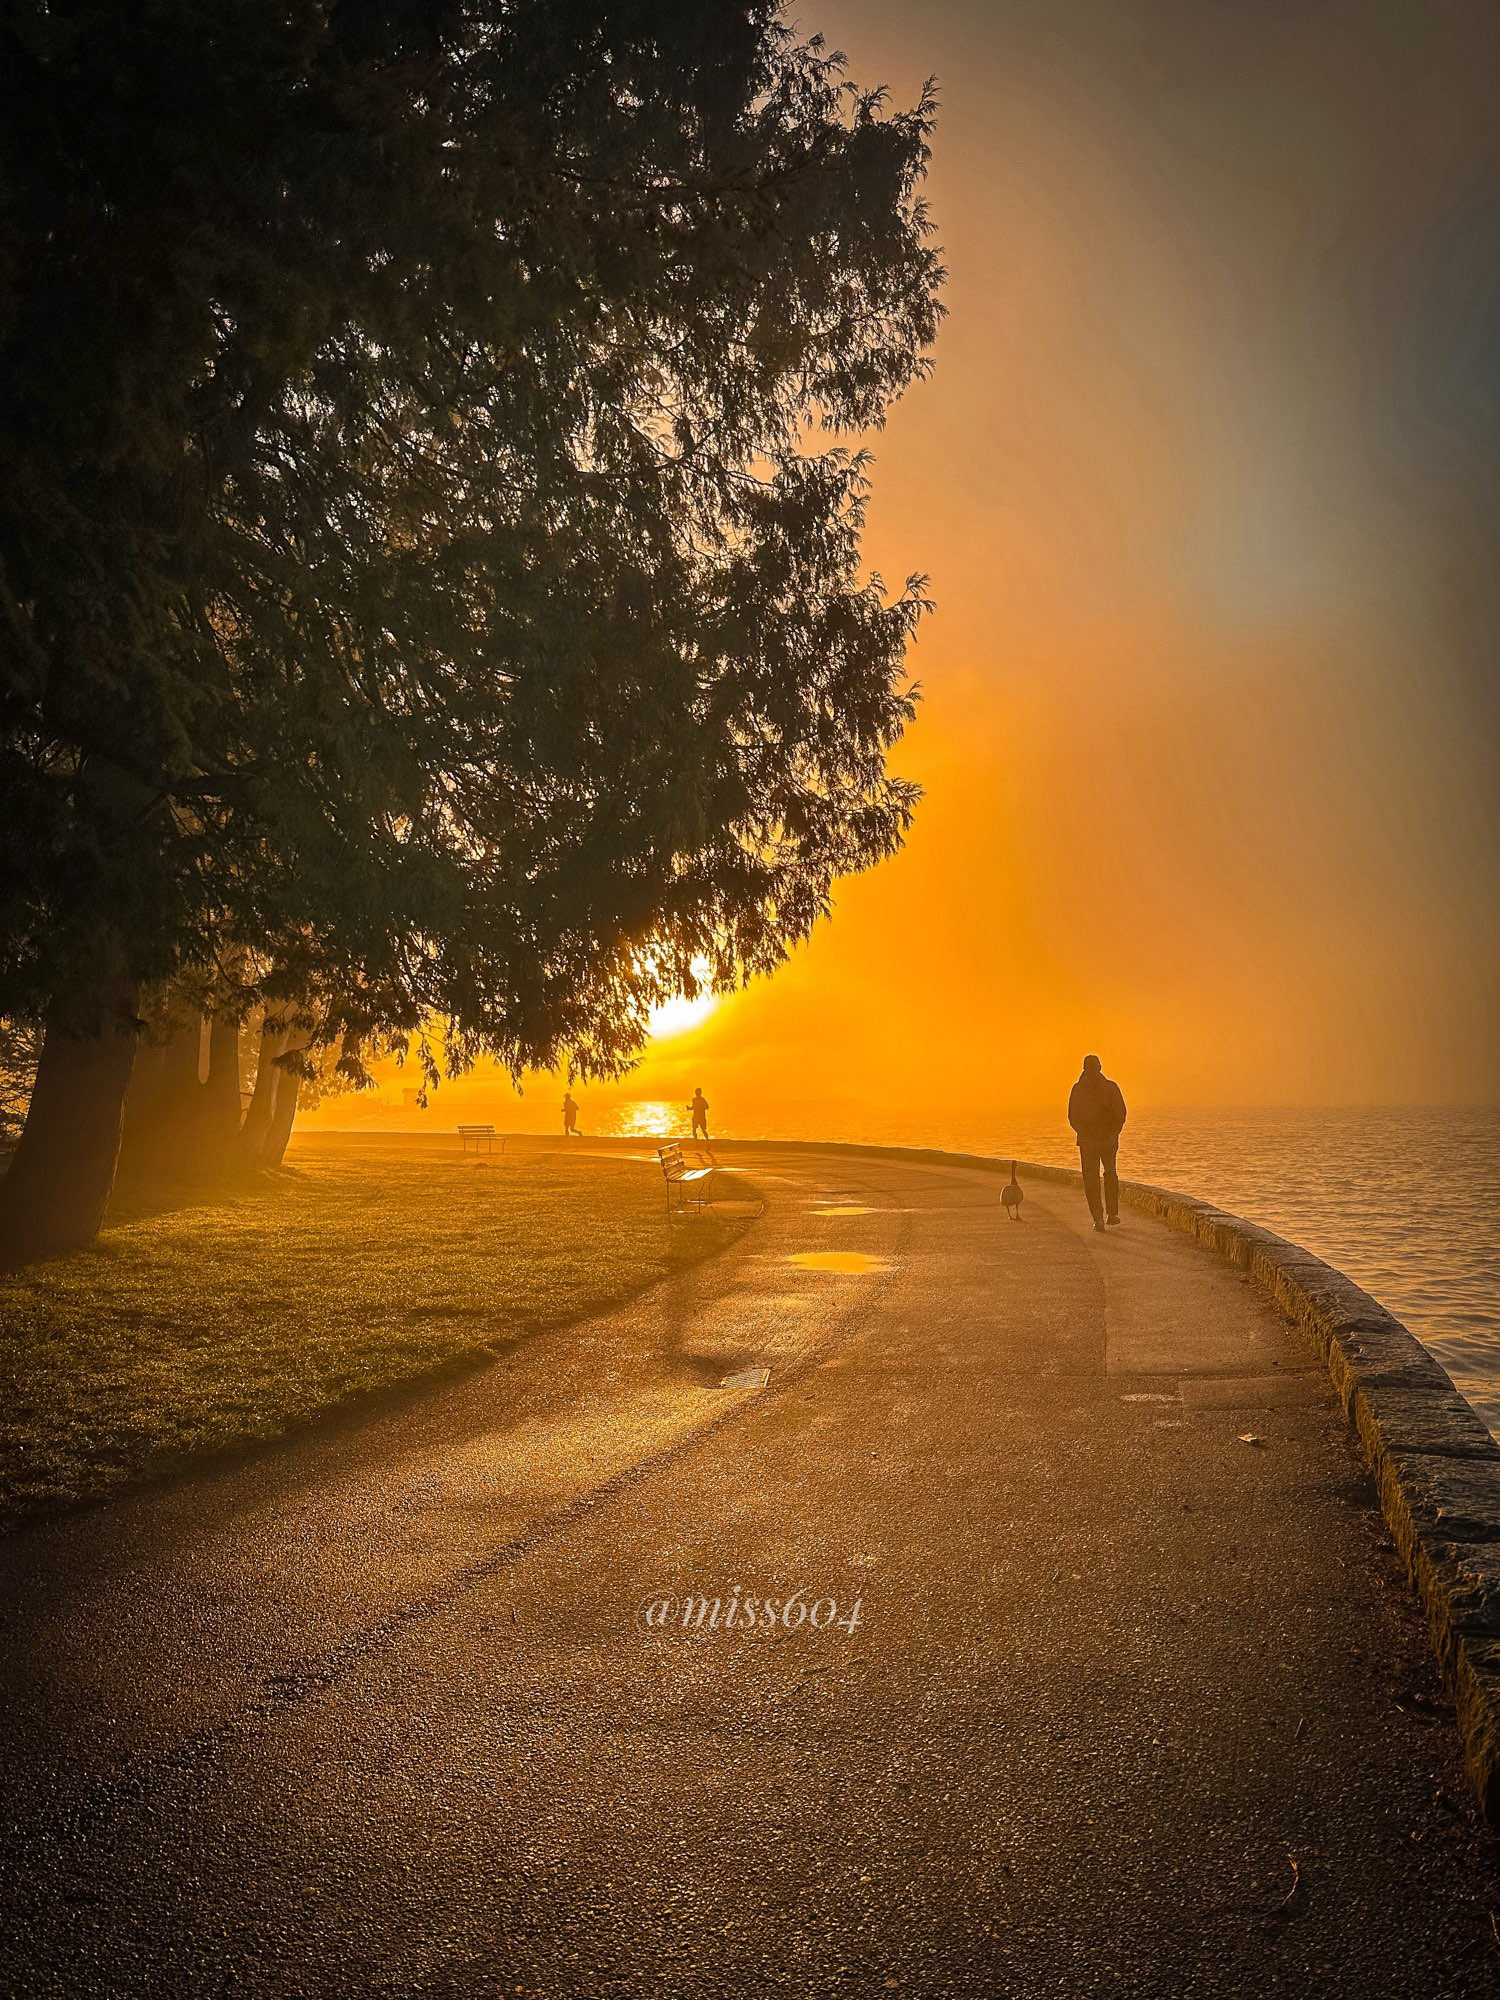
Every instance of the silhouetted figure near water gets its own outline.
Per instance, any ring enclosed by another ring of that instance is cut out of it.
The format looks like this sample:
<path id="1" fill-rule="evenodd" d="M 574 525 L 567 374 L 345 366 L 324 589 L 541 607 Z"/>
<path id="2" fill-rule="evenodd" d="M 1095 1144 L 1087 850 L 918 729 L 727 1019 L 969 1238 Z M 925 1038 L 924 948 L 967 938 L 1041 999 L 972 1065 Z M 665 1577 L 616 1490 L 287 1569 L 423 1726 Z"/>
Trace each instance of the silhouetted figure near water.
<path id="1" fill-rule="evenodd" d="M 1116 1164 L 1118 1141 L 1127 1115 L 1124 1097 L 1118 1085 L 1104 1075 L 1098 1055 L 1087 1055 L 1081 1073 L 1070 1094 L 1067 1117 L 1077 1137 L 1085 1191 L 1095 1229 L 1102 1232 L 1107 1224 L 1119 1225 L 1119 1194 Z M 1103 1184 L 1101 1202 L 1101 1169 Z"/>
<path id="2" fill-rule="evenodd" d="M 564 1136 L 581 1137 L 577 1124 L 579 1107 L 569 1092 L 565 1094 L 562 1106 Z"/>
<path id="3" fill-rule="evenodd" d="M 692 1118 L 692 1137 L 697 1140 L 700 1136 L 705 1143 L 709 1142 L 708 1119 L 709 1105 L 699 1085 L 695 1090 L 694 1096 L 689 1107 Z"/>

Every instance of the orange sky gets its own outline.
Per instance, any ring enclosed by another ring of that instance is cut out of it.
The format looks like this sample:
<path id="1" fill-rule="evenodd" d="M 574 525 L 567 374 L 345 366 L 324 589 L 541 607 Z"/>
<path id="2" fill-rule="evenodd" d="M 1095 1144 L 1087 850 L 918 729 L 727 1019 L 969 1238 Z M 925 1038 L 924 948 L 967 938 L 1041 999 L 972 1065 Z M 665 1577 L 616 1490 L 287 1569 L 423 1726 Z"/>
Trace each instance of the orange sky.
<path id="1" fill-rule="evenodd" d="M 807 0 L 797 18 L 848 52 L 852 74 L 907 99 L 936 71 L 944 101 L 931 194 L 951 275 L 934 379 L 908 395 L 879 439 L 867 557 L 890 578 L 925 569 L 938 605 L 912 656 L 924 707 L 895 764 L 928 791 L 905 854 L 840 891 L 835 915 L 776 979 L 726 1000 L 702 1026 L 657 1045 L 633 1077 L 588 1099 L 685 1098 L 700 1080 L 729 1129 L 798 1099 L 1026 1107 L 1057 1101 L 1091 1047 L 1141 1104 L 1493 1101 L 1500 1093 L 1493 406 L 1481 336 L 1493 255 L 1482 203 L 1497 181 L 1488 99 L 1497 39 L 1488 7 L 1259 0 L 1002 0 L 992 5 Z M 425 1121 L 551 1125 L 560 1086 L 539 1078 L 521 1106 L 493 1070 L 444 1088 Z M 378 1121 L 378 1104 L 333 1100 L 311 1123 Z"/>

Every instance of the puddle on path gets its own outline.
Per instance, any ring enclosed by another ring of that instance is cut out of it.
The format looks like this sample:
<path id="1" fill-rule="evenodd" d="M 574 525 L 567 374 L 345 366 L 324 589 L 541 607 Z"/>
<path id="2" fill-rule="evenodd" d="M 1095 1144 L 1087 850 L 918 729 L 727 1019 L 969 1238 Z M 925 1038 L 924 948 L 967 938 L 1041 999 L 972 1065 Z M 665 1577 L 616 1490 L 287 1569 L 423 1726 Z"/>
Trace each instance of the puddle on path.
<path id="1" fill-rule="evenodd" d="M 792 1255 L 787 1261 L 798 1267 L 811 1270 L 853 1275 L 873 1273 L 891 1268 L 889 1260 L 850 1251 L 810 1251 Z"/>
<path id="2" fill-rule="evenodd" d="M 834 1217 L 861 1216 L 877 1212 L 873 1207 L 852 1204 L 850 1205 L 824 1206 L 816 1208 L 811 1212 L 821 1217 Z"/>

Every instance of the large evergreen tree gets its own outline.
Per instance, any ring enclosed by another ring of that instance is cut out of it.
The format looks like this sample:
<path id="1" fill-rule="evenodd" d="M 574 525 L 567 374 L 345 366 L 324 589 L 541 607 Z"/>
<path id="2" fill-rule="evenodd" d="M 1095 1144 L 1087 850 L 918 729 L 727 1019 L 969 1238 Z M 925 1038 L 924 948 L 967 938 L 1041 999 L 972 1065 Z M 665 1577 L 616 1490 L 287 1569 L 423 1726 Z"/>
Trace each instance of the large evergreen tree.
<path id="1" fill-rule="evenodd" d="M 86 1240 L 109 1192 L 142 983 L 249 964 L 248 1001 L 293 997 L 346 1044 L 442 1020 L 456 1050 L 609 1072 L 639 1047 L 647 1007 L 707 957 L 719 982 L 772 966 L 826 908 L 831 880 L 894 849 L 913 802 L 885 759 L 910 710 L 903 656 L 921 601 L 914 585 L 890 599 L 858 564 L 865 462 L 846 446 L 924 366 L 940 281 L 920 197 L 933 105 L 895 113 L 756 0 L 153 0 L 137 6 L 10 0 L 0 37 L 0 1016 L 47 1027 L 33 1106 L 0 1206 L 11 1254 Z"/>

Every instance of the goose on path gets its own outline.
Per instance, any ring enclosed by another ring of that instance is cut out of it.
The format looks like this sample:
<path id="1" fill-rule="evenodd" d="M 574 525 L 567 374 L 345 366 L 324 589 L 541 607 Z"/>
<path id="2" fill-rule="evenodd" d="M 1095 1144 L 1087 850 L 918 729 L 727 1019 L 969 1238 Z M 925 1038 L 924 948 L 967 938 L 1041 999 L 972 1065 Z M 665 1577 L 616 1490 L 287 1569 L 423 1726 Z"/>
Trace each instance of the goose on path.
<path id="1" fill-rule="evenodd" d="M 1012 1161 L 1010 1182 L 1002 1190 L 1001 1201 L 1013 1221 L 1021 1220 L 1020 1210 L 1024 1195 L 1016 1176 L 1016 1162 Z"/>

